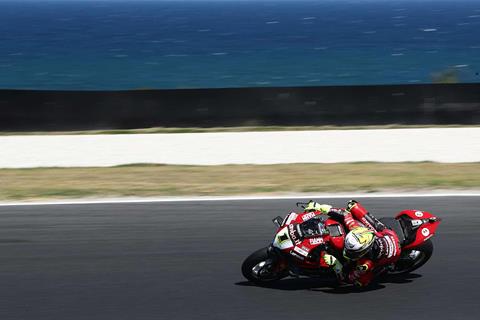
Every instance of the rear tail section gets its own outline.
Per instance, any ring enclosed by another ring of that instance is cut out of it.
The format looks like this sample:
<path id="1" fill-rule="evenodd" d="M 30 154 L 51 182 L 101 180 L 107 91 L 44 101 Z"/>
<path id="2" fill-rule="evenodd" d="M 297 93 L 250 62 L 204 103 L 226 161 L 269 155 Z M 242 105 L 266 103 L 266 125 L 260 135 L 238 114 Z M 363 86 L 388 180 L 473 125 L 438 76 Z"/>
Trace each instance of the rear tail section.
<path id="1" fill-rule="evenodd" d="M 411 210 L 402 210 L 395 218 L 400 221 L 403 227 L 406 236 L 404 249 L 414 248 L 420 245 L 432 237 L 435 233 L 441 220 L 427 211 Z"/>

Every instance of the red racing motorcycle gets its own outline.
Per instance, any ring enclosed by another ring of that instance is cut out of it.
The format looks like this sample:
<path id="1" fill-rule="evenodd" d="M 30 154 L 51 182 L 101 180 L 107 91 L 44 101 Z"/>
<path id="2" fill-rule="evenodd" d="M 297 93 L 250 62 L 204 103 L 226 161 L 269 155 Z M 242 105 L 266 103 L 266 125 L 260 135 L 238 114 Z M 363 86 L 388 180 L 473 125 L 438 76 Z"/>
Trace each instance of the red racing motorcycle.
<path id="1" fill-rule="evenodd" d="M 245 278 L 254 283 L 264 285 L 281 279 L 290 275 L 295 276 L 319 277 L 327 279 L 336 279 L 335 274 L 329 266 L 322 264 L 322 254 L 326 252 L 337 257 L 342 257 L 345 236 L 348 231 L 342 223 L 317 211 L 317 212 L 290 213 L 283 219 L 279 216 L 272 220 L 278 227 L 275 237 L 270 245 L 256 251 L 246 258 L 242 265 L 242 273 Z M 433 245 L 430 239 L 434 234 L 441 220 L 428 212 L 416 210 L 403 210 L 394 218 L 383 218 L 379 219 L 386 227 L 394 231 L 398 236 L 402 250 L 401 255 L 395 264 L 377 271 L 378 273 L 399 274 L 409 273 L 423 266 L 430 258 L 433 252 Z M 305 203 L 296 203 L 304 208 Z M 313 222 L 314 228 L 309 221 Z"/>

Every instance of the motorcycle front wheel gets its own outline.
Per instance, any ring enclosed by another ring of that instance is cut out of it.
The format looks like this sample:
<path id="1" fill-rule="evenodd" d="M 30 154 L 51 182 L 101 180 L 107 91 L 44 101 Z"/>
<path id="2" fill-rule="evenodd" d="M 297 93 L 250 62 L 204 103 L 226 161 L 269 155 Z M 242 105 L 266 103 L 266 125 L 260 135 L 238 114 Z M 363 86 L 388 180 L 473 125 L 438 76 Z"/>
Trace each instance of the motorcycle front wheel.
<path id="1" fill-rule="evenodd" d="M 245 278 L 254 283 L 259 285 L 266 284 L 276 281 L 288 276 L 288 269 L 282 268 L 279 264 L 278 259 L 269 252 L 268 247 L 266 247 L 256 251 L 246 258 L 242 265 L 242 273 Z"/>

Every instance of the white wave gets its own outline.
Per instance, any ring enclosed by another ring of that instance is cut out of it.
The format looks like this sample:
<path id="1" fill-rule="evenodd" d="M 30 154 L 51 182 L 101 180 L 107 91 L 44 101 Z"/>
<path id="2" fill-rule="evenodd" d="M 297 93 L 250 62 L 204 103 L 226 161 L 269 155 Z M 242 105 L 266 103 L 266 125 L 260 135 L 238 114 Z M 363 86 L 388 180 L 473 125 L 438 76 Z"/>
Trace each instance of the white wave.
<path id="1" fill-rule="evenodd" d="M 116 54 L 118 55 L 113 55 L 113 57 L 118 58 L 125 58 L 129 56 L 126 54 Z"/>
<path id="2" fill-rule="evenodd" d="M 302 18 L 302 20 L 314 20 L 317 18 L 315 17 L 306 17 Z"/>
<path id="3" fill-rule="evenodd" d="M 277 21 L 270 21 L 266 22 L 266 24 L 278 24 L 281 22 Z"/>
<path id="4" fill-rule="evenodd" d="M 423 30 L 421 31 L 428 32 L 435 32 L 439 29 L 435 28 L 425 28 L 420 30 Z"/>
<path id="5" fill-rule="evenodd" d="M 403 19 L 407 17 L 405 16 L 402 15 L 398 16 L 393 16 L 392 19 Z"/>
<path id="6" fill-rule="evenodd" d="M 455 65 L 454 68 L 465 68 L 469 66 L 468 64 L 457 64 L 459 65 Z"/>
<path id="7" fill-rule="evenodd" d="M 17 52 L 8 54 L 10 56 L 22 56 L 25 54 L 21 52 Z"/>
<path id="8" fill-rule="evenodd" d="M 405 54 L 403 53 L 392 53 L 391 56 L 402 56 Z"/>
<path id="9" fill-rule="evenodd" d="M 480 18 L 480 15 L 471 15 L 469 16 L 467 17 L 469 18 Z"/>
<path id="10" fill-rule="evenodd" d="M 460 22 L 462 23 L 457 23 L 458 26 L 470 25 L 472 23 L 466 22 Z"/>
<path id="11" fill-rule="evenodd" d="M 228 55 L 227 54 L 229 53 L 223 52 L 214 52 L 216 53 L 211 53 L 211 55 L 216 56 Z"/>
<path id="12" fill-rule="evenodd" d="M 400 24 L 394 24 L 394 27 L 402 27 L 407 25 L 403 23 L 398 23 Z"/>
<path id="13" fill-rule="evenodd" d="M 408 80 L 409 83 L 417 83 L 422 81 L 418 79 L 411 79 L 413 80 Z"/>

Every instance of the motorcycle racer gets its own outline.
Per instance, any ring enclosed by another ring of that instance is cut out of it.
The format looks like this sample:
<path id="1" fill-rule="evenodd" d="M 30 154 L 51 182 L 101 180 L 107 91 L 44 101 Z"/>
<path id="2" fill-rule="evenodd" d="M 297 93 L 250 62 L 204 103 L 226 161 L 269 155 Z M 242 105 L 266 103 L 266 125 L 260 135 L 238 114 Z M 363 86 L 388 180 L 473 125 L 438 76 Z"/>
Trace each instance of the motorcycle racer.
<path id="1" fill-rule="evenodd" d="M 268 285 L 287 277 L 303 277 L 331 279 L 332 275 L 338 274 L 342 284 L 355 284 L 359 286 L 365 286 L 381 275 L 393 274 L 398 275 L 407 274 L 422 267 L 431 258 L 434 248 L 431 239 L 442 220 L 429 212 L 416 209 L 402 210 L 392 218 L 376 219 L 357 202 L 351 200 L 345 208 L 334 208 L 329 205 L 321 205 L 312 201 L 308 203 L 297 202 L 296 206 L 305 209 L 299 212 L 291 211 L 283 217 L 278 216 L 271 220 L 277 228 L 274 237 L 268 245 L 253 252 L 243 261 L 241 269 L 243 276 L 256 285 Z"/>
<path id="2" fill-rule="evenodd" d="M 373 279 L 376 274 L 380 273 L 383 269 L 396 262 L 400 255 L 401 250 L 398 237 L 392 230 L 388 229 L 355 200 L 350 200 L 347 205 L 346 209 L 340 208 L 334 208 L 330 205 L 320 204 L 310 201 L 305 208 L 305 212 L 319 212 L 327 215 L 343 223 L 349 231 L 345 238 L 344 244 L 343 257 L 336 257 L 326 252 L 323 254 L 321 263 L 332 268 L 335 272 L 340 282 L 348 282 L 360 287 L 367 286 Z"/>

